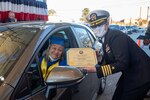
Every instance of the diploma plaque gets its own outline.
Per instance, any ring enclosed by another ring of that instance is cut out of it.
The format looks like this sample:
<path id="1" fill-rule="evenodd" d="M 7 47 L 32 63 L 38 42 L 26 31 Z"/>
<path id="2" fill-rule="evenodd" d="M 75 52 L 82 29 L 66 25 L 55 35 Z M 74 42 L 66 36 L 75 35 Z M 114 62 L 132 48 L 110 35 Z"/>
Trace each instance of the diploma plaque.
<path id="1" fill-rule="evenodd" d="M 95 51 L 91 48 L 70 48 L 67 52 L 67 64 L 70 66 L 80 67 L 84 67 L 95 66 L 97 63 L 97 59 Z"/>

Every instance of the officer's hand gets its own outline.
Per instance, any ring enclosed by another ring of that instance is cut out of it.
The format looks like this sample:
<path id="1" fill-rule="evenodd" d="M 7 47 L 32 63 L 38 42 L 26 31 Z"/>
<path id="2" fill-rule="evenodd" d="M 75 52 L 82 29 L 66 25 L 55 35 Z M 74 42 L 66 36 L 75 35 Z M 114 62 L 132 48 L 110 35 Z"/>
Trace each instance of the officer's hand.
<path id="1" fill-rule="evenodd" d="M 96 69 L 95 66 L 90 66 L 86 67 L 80 67 L 81 70 L 84 70 L 90 73 L 96 73 Z"/>

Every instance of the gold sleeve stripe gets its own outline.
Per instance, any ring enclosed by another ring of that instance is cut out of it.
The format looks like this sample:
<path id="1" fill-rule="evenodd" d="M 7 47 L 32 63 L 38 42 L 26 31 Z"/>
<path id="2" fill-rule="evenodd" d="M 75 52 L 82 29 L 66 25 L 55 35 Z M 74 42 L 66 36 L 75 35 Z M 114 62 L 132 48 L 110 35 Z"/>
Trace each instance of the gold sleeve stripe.
<path id="1" fill-rule="evenodd" d="M 106 76 L 105 72 L 103 67 L 105 66 L 100 67 L 102 68 L 103 76 Z"/>
<path id="2" fill-rule="evenodd" d="M 110 65 L 105 65 L 101 67 L 102 69 L 103 74 L 104 76 L 108 76 L 108 75 L 112 74 L 111 68 Z"/>
<path id="3" fill-rule="evenodd" d="M 106 76 L 108 75 L 106 66 L 106 65 L 102 67 L 104 67 L 104 71 Z"/>
<path id="4" fill-rule="evenodd" d="M 107 66 L 105 64 L 104 68 L 106 76 L 108 75 Z"/>
<path id="5" fill-rule="evenodd" d="M 110 73 L 109 68 L 108 70 L 108 65 L 105 66 L 106 70 L 108 76 Z"/>
<path id="6" fill-rule="evenodd" d="M 111 75 L 112 73 L 112 71 L 110 65 L 108 65 L 108 68 L 110 72 Z"/>
<path id="7" fill-rule="evenodd" d="M 112 74 L 110 67 L 110 65 L 107 65 L 108 75 Z"/>

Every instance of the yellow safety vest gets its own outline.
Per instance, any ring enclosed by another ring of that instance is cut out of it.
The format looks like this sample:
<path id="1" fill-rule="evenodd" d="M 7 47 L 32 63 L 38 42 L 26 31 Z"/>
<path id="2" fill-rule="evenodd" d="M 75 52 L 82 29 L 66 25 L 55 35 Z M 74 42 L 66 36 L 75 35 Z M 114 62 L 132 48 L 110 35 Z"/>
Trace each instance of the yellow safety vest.
<path id="1" fill-rule="evenodd" d="M 59 61 L 54 64 L 50 66 L 49 67 L 47 70 L 47 62 L 45 58 L 42 59 L 41 68 L 44 80 L 46 80 L 46 79 L 50 72 L 54 67 L 59 66 Z"/>

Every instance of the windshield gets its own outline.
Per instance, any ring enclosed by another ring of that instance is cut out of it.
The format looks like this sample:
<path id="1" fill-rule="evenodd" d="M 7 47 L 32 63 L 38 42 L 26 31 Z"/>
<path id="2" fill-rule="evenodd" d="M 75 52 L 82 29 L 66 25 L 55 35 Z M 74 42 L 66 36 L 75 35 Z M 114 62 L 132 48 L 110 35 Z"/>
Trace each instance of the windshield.
<path id="1" fill-rule="evenodd" d="M 0 31 L 0 77 L 6 77 L 7 73 L 10 72 L 13 67 L 13 65 L 17 60 L 25 49 L 26 47 L 39 31 L 39 28 L 23 27 L 16 28 L 12 27 L 7 27 L 3 28 L 5 27 L 0 27 L 0 29 L 3 29 L 1 30 Z"/>

